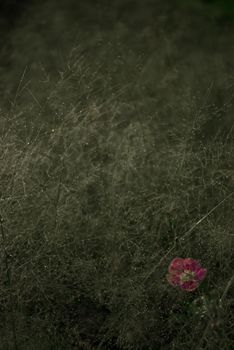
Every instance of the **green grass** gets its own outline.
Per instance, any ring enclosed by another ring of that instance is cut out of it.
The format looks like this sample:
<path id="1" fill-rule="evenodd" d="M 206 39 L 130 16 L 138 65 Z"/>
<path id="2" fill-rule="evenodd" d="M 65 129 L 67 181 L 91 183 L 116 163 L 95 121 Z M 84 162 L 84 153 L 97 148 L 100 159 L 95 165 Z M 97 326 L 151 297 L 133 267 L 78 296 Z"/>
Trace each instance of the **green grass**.
<path id="1" fill-rule="evenodd" d="M 233 142 L 233 71 L 232 32 L 227 36 L 224 29 L 207 22 L 200 9 L 181 15 L 181 8 L 158 2 L 158 10 L 152 11 L 152 5 L 122 8 L 121 1 L 111 8 L 80 8 L 76 18 L 72 0 L 63 8 L 50 1 L 47 6 L 33 8 L 30 15 L 22 19 L 21 28 L 12 32 L 8 60 L 11 70 L 3 70 L 0 128 L 0 205 L 2 220 L 0 279 L 0 321 L 1 349 L 57 349 L 106 349 L 172 350 L 182 349 L 201 350 L 230 350 L 233 339 L 233 282 L 233 213 L 234 197 Z M 179 291 L 169 286 L 165 278 L 169 263 L 176 256 L 197 258 L 209 272 L 199 289 L 192 293 Z"/>

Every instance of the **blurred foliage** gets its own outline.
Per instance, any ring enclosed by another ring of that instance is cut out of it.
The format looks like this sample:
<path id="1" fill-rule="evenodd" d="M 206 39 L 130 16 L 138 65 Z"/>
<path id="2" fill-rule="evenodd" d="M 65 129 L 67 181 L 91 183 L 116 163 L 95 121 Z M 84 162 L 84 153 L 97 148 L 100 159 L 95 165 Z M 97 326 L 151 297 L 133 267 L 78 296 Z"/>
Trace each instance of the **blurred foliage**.
<path id="1" fill-rule="evenodd" d="M 199 5 L 202 14 L 209 17 L 209 18 L 214 19 L 220 21 L 224 23 L 229 21 L 233 22 L 234 18 L 234 4 L 233 0 L 189 0 L 187 1 L 183 0 L 179 0 L 179 5 L 186 7 L 187 6 L 198 7 Z"/>

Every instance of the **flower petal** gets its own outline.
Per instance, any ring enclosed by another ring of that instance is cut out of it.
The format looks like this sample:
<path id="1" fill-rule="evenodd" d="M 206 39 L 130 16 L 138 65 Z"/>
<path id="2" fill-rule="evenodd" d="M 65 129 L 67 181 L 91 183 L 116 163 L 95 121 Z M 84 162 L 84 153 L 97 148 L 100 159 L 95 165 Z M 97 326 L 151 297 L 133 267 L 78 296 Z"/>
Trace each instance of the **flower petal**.
<path id="1" fill-rule="evenodd" d="M 169 273 L 170 273 L 181 271 L 181 273 L 184 269 L 183 265 L 184 259 L 180 258 L 174 258 L 171 262 L 168 269 Z"/>
<path id="2" fill-rule="evenodd" d="M 185 258 L 183 264 L 184 269 L 187 270 L 194 272 L 195 272 L 200 269 L 200 265 L 199 262 L 193 259 L 189 258 Z"/>
<path id="3" fill-rule="evenodd" d="M 196 271 L 195 276 L 196 280 L 201 281 L 205 278 L 207 271 L 208 270 L 204 268 L 200 268 L 200 269 Z"/>
<path id="4" fill-rule="evenodd" d="M 196 288 L 197 290 L 198 284 L 198 282 L 194 280 L 189 280 L 191 281 L 187 281 L 182 284 L 181 285 L 180 287 L 184 290 L 189 291 L 187 292 L 194 291 Z"/>
<path id="5" fill-rule="evenodd" d="M 166 277 L 168 282 L 173 286 L 179 286 L 181 283 L 180 275 L 178 274 L 167 274 Z"/>

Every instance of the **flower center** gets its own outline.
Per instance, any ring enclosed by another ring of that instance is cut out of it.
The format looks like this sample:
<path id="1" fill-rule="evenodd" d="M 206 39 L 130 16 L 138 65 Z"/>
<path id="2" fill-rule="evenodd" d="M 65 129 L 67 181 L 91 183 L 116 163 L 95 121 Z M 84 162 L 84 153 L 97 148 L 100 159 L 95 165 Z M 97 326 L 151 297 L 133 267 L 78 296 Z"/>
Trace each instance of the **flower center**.
<path id="1" fill-rule="evenodd" d="M 186 282 L 194 278 L 195 274 L 194 272 L 188 270 L 183 270 L 185 271 L 181 274 L 180 278 L 182 283 L 183 282 Z"/>

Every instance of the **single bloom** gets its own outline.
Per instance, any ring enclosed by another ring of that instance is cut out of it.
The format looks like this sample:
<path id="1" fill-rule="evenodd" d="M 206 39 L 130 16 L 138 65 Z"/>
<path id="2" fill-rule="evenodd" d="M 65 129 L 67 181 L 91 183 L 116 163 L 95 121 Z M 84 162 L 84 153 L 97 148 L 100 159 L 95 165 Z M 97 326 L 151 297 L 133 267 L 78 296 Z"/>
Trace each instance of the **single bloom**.
<path id="1" fill-rule="evenodd" d="M 167 279 L 170 284 L 175 287 L 179 287 L 181 289 L 190 292 L 196 290 L 200 283 L 205 277 L 207 272 L 207 268 L 202 268 L 198 261 L 190 258 L 179 258 L 177 257 L 172 260 L 169 266 L 168 270 Z"/>

